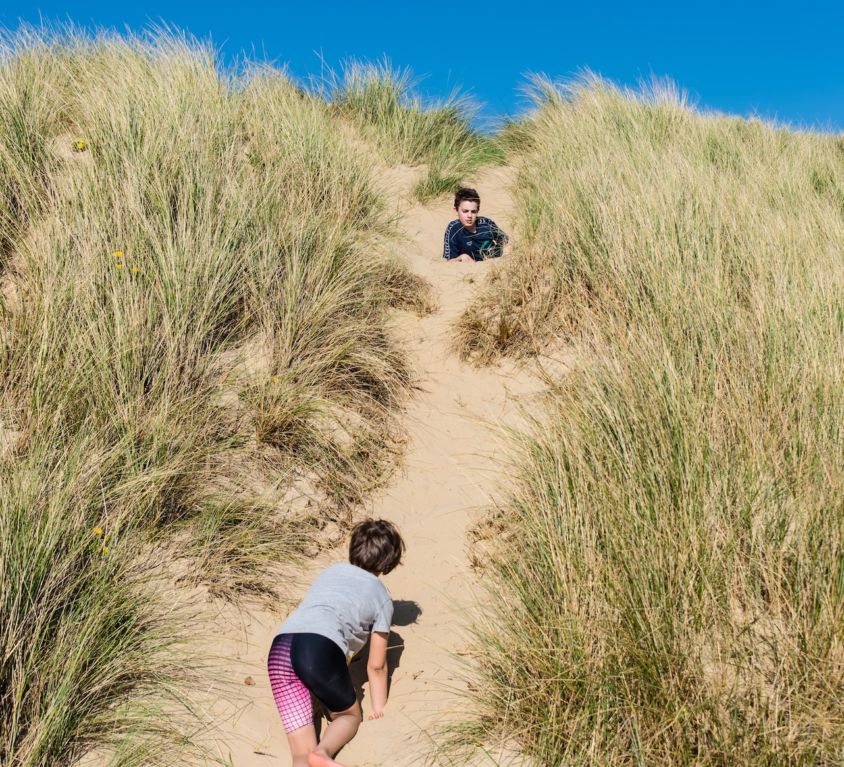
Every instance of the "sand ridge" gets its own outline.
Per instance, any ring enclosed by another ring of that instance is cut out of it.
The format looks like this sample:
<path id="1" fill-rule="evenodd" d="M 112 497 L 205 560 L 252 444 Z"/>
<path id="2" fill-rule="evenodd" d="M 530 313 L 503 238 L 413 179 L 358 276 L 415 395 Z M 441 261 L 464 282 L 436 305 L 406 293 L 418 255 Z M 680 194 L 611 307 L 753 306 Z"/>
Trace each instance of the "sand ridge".
<path id="1" fill-rule="evenodd" d="M 364 721 L 356 738 L 338 757 L 344 764 L 360 767 L 417 765 L 427 760 L 439 726 L 461 708 L 464 686 L 458 657 L 469 644 L 464 633 L 467 611 L 474 606 L 479 584 L 467 557 L 467 530 L 494 493 L 500 481 L 500 449 L 488 425 L 517 422 L 520 402 L 541 392 L 542 384 L 529 370 L 510 363 L 478 369 L 460 361 L 451 348 L 456 320 L 489 269 L 499 268 L 499 261 L 470 264 L 447 263 L 441 259 L 443 231 L 454 216 L 450 198 L 424 206 L 411 201 L 410 193 L 419 169 L 397 168 L 385 175 L 382 181 L 402 213 L 400 249 L 413 271 L 432 283 L 440 308 L 425 318 L 401 312 L 394 323 L 416 370 L 417 388 L 403 416 L 408 439 L 401 469 L 365 509 L 371 516 L 388 518 L 398 525 L 409 547 L 402 566 L 384 578 L 396 605 L 394 631 L 390 639 L 391 691 L 383 720 Z M 230 659 L 230 676 L 242 682 L 245 673 L 253 683 L 241 688 L 236 705 L 223 694 L 207 715 L 216 722 L 212 750 L 220 763 L 241 767 L 290 764 L 285 737 L 271 695 L 264 665 L 274 629 L 284 616 L 270 611 L 225 612 L 229 629 L 208 640 L 218 656 Z M 482 197 L 481 211 L 512 233 L 511 168 L 495 168 L 480 174 L 474 182 Z M 301 579 L 302 591 L 318 567 L 344 558 L 344 549 L 321 554 Z M 518 758 L 494 748 L 479 764 L 509 764 Z M 365 663 L 356 660 L 352 667 L 354 677 L 365 679 Z M 364 687 L 364 717 L 369 711 L 368 694 Z"/>

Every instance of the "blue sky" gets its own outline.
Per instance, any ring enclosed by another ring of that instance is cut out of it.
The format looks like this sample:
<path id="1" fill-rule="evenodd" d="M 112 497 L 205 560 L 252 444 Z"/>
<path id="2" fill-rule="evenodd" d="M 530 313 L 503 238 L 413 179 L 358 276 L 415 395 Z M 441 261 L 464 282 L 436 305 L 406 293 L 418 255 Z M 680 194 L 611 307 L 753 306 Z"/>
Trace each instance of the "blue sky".
<path id="1" fill-rule="evenodd" d="M 555 3 L 542 1 L 498 2 L 340 2 L 335 0 L 263 3 L 252 0 L 234 0 L 228 3 L 155 1 L 124 6 L 100 0 L 70 3 L 20 0 L 11 7 L 0 5 L 0 26 L 15 29 L 20 19 L 28 22 L 73 20 L 79 26 L 139 30 L 161 20 L 203 38 L 211 38 L 229 62 L 241 54 L 287 66 L 291 74 L 302 79 L 321 72 L 322 61 L 335 68 L 347 58 L 376 59 L 387 55 L 395 66 L 408 67 L 424 78 L 419 89 L 428 96 L 447 96 L 456 86 L 484 104 L 485 117 L 517 114 L 525 105 L 520 93 L 527 72 L 543 73 L 555 78 L 569 78 L 586 67 L 621 84 L 632 85 L 655 76 L 671 78 L 700 106 L 742 115 L 755 114 L 796 125 L 844 132 L 844 3 L 715 2 L 705 3 Z"/>

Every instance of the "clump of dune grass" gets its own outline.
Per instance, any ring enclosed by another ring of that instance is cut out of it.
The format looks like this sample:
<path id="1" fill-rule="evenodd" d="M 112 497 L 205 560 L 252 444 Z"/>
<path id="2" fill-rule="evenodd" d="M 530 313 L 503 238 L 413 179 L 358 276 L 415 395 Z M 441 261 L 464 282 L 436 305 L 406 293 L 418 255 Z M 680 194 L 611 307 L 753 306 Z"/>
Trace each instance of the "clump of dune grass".
<path id="1" fill-rule="evenodd" d="M 659 311 L 672 311 L 671 295 L 689 278 L 701 282 L 738 277 L 738 288 L 747 290 L 749 272 L 785 243 L 794 252 L 799 237 L 807 253 L 836 246 L 844 169 L 839 138 L 775 129 L 759 121 L 697 115 L 683 105 L 670 89 L 646 94 L 622 94 L 603 83 L 588 79 L 562 89 L 538 80 L 535 93 L 539 109 L 518 130 L 526 135 L 515 196 L 523 236 L 508 269 L 497 274 L 462 318 L 459 345 L 462 352 L 483 362 L 500 353 L 534 353 L 550 340 L 575 338 L 595 308 L 602 316 L 611 312 L 650 311 L 660 298 L 668 304 Z M 801 265 L 788 254 L 788 267 L 799 270 Z M 664 293 L 654 293 L 654 285 L 665 285 Z"/>
<path id="2" fill-rule="evenodd" d="M 4 267 L 9 251 L 17 237 L 42 213 L 50 190 L 50 178 L 55 168 L 55 162 L 49 151 L 48 140 L 56 125 L 54 112 L 56 95 L 46 84 L 40 68 L 45 62 L 40 50 L 41 43 L 33 38 L 31 48 L 22 48 L 11 39 L 0 37 L 0 64 L 3 68 L 3 76 L 0 80 L 0 122 L 3 126 L 4 151 L 0 155 L 0 270 Z"/>
<path id="3" fill-rule="evenodd" d="M 0 734 L 0 760 L 3 764 L 36 765 L 72 764 L 92 748 L 124 753 L 114 764 L 163 764 L 183 753 L 187 745 L 179 725 L 184 710 L 173 692 L 189 678 L 181 663 L 183 641 L 178 628 L 157 609 L 161 594 L 153 578 L 156 562 L 136 556 L 137 539 L 130 520 L 106 515 L 103 495 L 121 482 L 118 455 L 101 454 L 102 444 L 95 439 L 81 439 L 63 449 L 56 445 L 32 445 L 26 456 L 0 462 L 0 611 L 4 617 L 0 625 L 0 710 L 4 716 Z M 168 760 L 159 760 L 154 755 L 162 740 L 170 746 Z"/>
<path id="4" fill-rule="evenodd" d="M 3 606 L 0 762 L 30 767 L 72 763 L 92 749 L 105 750 L 113 764 L 170 763 L 182 740 L 167 723 L 177 719 L 183 676 L 161 660 L 180 628 L 147 593 L 150 554 L 157 551 L 154 577 L 205 581 L 214 596 L 273 598 L 274 566 L 300 554 L 328 516 L 341 522 L 390 469 L 400 433 L 394 417 L 409 383 L 406 360 L 385 328 L 388 308 L 413 303 L 413 282 L 392 252 L 371 158 L 320 98 L 303 92 L 275 69 L 254 69 L 237 76 L 219 71 L 213 49 L 174 35 L 131 38 L 31 32 L 5 41 L 0 62 L 0 110 L 0 143 L 12 149 L 0 162 L 0 235 L 4 285 L 15 288 L 0 321 L 0 433 L 3 464 L 0 578 Z"/>
<path id="5" fill-rule="evenodd" d="M 284 559 L 293 560 L 308 540 L 307 533 L 296 524 L 297 520 L 280 519 L 271 505 L 261 505 L 257 498 L 247 502 L 230 498 L 208 498 L 202 511 L 188 528 L 185 543 L 188 555 L 194 560 L 188 580 L 207 584 L 211 595 L 235 601 L 245 593 L 264 598 L 271 606 L 279 595 L 273 583 L 272 575 Z M 281 548 L 280 542 L 286 543 L 287 553 Z"/>
<path id="6" fill-rule="evenodd" d="M 363 135 L 376 144 L 387 164 L 427 164 L 428 172 L 414 190 L 418 199 L 425 201 L 452 191 L 483 164 L 502 162 L 503 154 L 495 141 L 474 131 L 471 126 L 474 109 L 468 100 L 455 94 L 441 103 L 427 105 L 414 91 L 418 85 L 409 69 L 395 69 L 386 61 L 378 64 L 353 61 L 346 64 L 341 76 L 335 76 L 327 86 L 328 97 L 339 111 L 363 131 Z"/>
<path id="7" fill-rule="evenodd" d="M 477 712 L 456 733 L 454 744 L 472 747 L 499 738 L 513 739 L 540 764 L 838 764 L 844 749 L 844 478 L 841 431 L 844 403 L 840 384 L 844 354 L 844 215 L 844 160 L 838 138 L 778 129 L 760 122 L 696 114 L 668 91 L 627 94 L 597 80 L 562 90 L 546 87 L 541 108 L 527 126 L 533 135 L 517 187 L 524 246 L 466 316 L 463 343 L 482 357 L 538 351 L 549 342 L 572 344 L 580 357 L 577 370 L 551 388 L 549 405 L 525 431 L 513 435 L 512 489 L 494 516 L 488 614 L 478 622 L 473 701 Z"/>

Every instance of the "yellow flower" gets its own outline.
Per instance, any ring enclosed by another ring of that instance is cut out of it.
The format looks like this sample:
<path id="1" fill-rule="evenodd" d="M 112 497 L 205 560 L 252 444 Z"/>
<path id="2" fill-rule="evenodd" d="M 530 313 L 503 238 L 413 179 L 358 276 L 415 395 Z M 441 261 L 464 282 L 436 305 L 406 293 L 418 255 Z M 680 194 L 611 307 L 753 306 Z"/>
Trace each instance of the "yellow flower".
<path id="1" fill-rule="evenodd" d="M 113 257 L 116 259 L 122 259 L 124 255 L 124 251 L 122 250 L 115 250 L 113 253 Z"/>
<path id="2" fill-rule="evenodd" d="M 124 268 L 124 264 L 119 262 L 115 264 L 115 265 L 117 269 L 122 269 Z"/>
<path id="3" fill-rule="evenodd" d="M 137 266 L 132 266 L 130 270 L 133 273 L 138 273 L 140 272 L 140 268 Z"/>
<path id="4" fill-rule="evenodd" d="M 94 535 L 98 537 L 102 537 L 104 534 L 104 529 L 98 526 L 95 526 L 92 531 Z"/>
<path id="5" fill-rule="evenodd" d="M 278 376 L 272 376 L 271 381 L 275 384 L 279 383 L 279 379 L 280 380 Z"/>
<path id="6" fill-rule="evenodd" d="M 107 554 L 111 551 L 110 550 L 109 547 L 104 545 L 102 548 L 102 553 Z"/>
<path id="7" fill-rule="evenodd" d="M 87 147 L 87 142 L 81 139 L 76 141 L 73 146 L 75 151 L 80 152 L 85 151 Z"/>

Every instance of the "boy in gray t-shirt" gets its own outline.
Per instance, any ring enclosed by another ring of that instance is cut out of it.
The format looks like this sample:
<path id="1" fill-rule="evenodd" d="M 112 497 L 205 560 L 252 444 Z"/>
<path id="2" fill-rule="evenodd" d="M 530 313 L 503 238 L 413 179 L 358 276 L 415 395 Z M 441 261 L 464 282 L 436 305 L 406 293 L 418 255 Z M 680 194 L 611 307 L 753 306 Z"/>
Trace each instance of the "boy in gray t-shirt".
<path id="1" fill-rule="evenodd" d="M 277 630 L 277 635 L 307 633 L 318 634 L 333 641 L 342 651 L 346 658 L 351 658 L 363 647 L 373 632 L 389 632 L 393 613 L 393 603 L 385 587 L 376 575 L 356 565 L 341 563 L 328 568 L 319 575 L 298 607 Z"/>
<path id="2" fill-rule="evenodd" d="M 391 572 L 400 562 L 405 543 L 393 524 L 385 520 L 365 520 L 352 531 L 349 553 L 350 564 L 336 564 L 321 572 L 297 608 L 278 629 L 268 657 L 268 668 L 272 690 L 287 734 L 294 767 L 326 767 L 338 764 L 331 759 L 356 733 L 363 718 L 348 668 L 348 660 L 370 640 L 367 669 L 373 710 L 370 719 L 381 718 L 387 699 L 387 643 L 393 611 L 392 599 L 377 576 Z M 314 727 L 311 694 L 321 701 L 331 714 L 331 721 L 318 744 Z"/>

